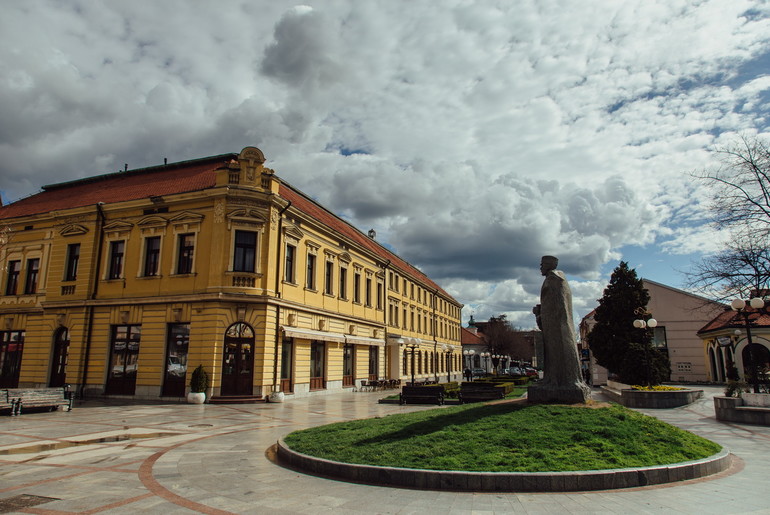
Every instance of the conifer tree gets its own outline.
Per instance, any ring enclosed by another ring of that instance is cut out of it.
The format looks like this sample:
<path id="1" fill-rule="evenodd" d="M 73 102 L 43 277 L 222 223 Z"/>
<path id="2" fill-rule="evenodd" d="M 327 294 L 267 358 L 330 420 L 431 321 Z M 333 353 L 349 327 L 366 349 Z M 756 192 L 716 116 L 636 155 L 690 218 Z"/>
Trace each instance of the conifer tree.
<path id="1" fill-rule="evenodd" d="M 622 261 L 614 271 L 595 312 L 595 325 L 588 335 L 588 344 L 598 364 L 619 376 L 621 382 L 628 384 L 657 384 L 668 379 L 671 371 L 668 356 L 652 347 L 652 330 L 635 328 L 633 324 L 634 320 L 646 317 L 634 312 L 641 308 L 645 310 L 650 297 L 634 269 L 629 269 L 627 263 Z"/>

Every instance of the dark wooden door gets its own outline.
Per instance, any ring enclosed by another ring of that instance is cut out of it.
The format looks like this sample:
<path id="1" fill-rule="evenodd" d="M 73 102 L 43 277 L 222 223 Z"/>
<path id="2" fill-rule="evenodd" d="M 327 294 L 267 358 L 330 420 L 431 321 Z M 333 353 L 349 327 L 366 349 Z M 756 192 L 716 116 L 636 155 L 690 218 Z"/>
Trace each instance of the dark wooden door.
<path id="1" fill-rule="evenodd" d="M 221 387 L 220 396 L 253 395 L 254 333 L 248 325 L 241 323 L 237 323 L 230 327 L 227 332 L 225 338 L 222 366 Z"/>
<path id="2" fill-rule="evenodd" d="M 54 339 L 50 376 L 49 383 L 49 387 L 63 387 L 66 383 L 66 369 L 68 354 L 69 342 L 69 334 L 67 328 L 62 327 L 57 330 Z"/>
<path id="3" fill-rule="evenodd" d="M 14 388 L 18 387 L 21 364 L 24 342 L 24 331 L 6 331 L 1 333 L 0 344 L 0 388 Z"/>

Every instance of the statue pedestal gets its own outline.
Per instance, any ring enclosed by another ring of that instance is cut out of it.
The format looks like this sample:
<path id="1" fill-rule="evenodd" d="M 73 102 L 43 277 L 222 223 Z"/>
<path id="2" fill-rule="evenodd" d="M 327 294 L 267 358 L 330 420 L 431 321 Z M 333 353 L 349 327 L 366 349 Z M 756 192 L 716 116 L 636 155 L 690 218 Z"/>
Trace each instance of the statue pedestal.
<path id="1" fill-rule="evenodd" d="M 591 393 L 590 388 L 586 385 L 581 383 L 569 386 L 541 384 L 528 387 L 527 400 L 531 403 L 553 403 L 574 404 L 587 402 L 591 397 Z"/>

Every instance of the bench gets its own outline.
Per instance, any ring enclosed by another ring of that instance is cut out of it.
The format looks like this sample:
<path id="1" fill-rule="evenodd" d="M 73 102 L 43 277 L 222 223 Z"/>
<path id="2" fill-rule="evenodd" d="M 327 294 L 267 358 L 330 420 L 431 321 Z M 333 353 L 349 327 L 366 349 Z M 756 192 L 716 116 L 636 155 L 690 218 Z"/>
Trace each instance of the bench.
<path id="1" fill-rule="evenodd" d="M 73 401 L 72 396 L 67 387 L 56 387 L 54 388 L 25 388 L 7 389 L 7 395 L 10 401 L 14 404 L 11 408 L 11 416 L 20 415 L 24 409 L 33 408 L 50 408 L 51 411 L 55 411 L 61 406 L 67 407 L 67 411 L 71 411 Z"/>
<path id="2" fill-rule="evenodd" d="M 479 402 L 503 399 L 505 396 L 505 388 L 493 384 L 483 383 L 462 383 L 460 389 L 459 398 L 461 403 Z"/>
<path id="3" fill-rule="evenodd" d="M 0 410 L 10 409 L 12 415 L 15 411 L 16 399 L 9 397 L 7 389 L 0 389 Z"/>
<path id="4" fill-rule="evenodd" d="M 434 404 L 443 405 L 444 401 L 444 387 L 439 385 L 440 386 L 403 386 L 400 395 L 399 403 L 401 405 L 410 403 L 423 404 Z"/>

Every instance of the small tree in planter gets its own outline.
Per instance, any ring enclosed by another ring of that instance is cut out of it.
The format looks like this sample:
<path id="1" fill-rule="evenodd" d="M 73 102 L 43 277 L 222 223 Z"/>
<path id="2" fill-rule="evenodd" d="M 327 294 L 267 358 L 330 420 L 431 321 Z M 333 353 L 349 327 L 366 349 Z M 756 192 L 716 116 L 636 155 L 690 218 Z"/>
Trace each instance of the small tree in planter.
<path id="1" fill-rule="evenodd" d="M 190 403 L 202 404 L 205 400 L 205 393 L 209 386 L 209 377 L 202 364 L 201 364 L 191 373 L 190 388 L 191 390 L 187 398 Z"/>

